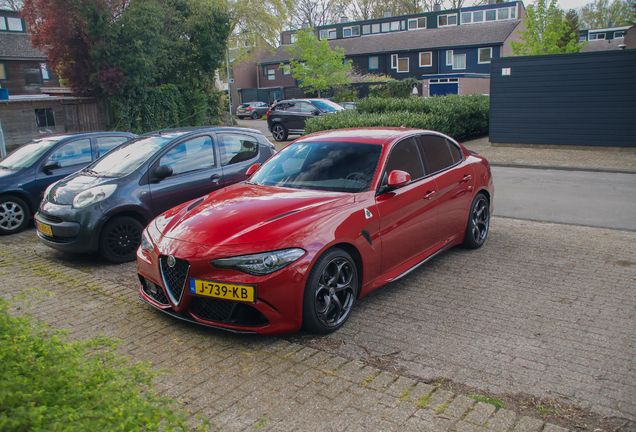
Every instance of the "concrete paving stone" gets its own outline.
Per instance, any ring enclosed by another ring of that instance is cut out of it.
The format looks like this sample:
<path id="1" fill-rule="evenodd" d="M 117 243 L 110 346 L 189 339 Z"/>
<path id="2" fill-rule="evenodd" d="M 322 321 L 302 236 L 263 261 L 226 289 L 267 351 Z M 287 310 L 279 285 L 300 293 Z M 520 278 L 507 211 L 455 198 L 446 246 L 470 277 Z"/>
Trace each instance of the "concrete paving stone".
<path id="1" fill-rule="evenodd" d="M 310 367 L 318 367 L 330 360 L 333 357 L 328 354 L 324 352 L 320 351 L 306 360 L 305 359 L 304 364 Z"/>
<path id="2" fill-rule="evenodd" d="M 410 394 L 411 387 L 412 389 L 418 381 L 408 378 L 402 377 L 398 377 L 398 379 L 391 384 L 387 389 L 385 393 L 392 396 L 400 398 L 405 398 L 407 401 Z"/>
<path id="3" fill-rule="evenodd" d="M 277 354 L 284 349 L 290 345 L 291 344 L 281 339 L 273 339 L 272 342 L 262 347 L 262 350 L 266 351 L 273 354 Z"/>
<path id="4" fill-rule="evenodd" d="M 318 377 L 323 375 L 322 372 L 312 368 L 308 368 L 303 372 L 297 375 L 294 379 L 293 384 L 298 387 L 303 387 L 314 380 L 318 381 Z"/>
<path id="5" fill-rule="evenodd" d="M 511 430 L 516 421 L 517 415 L 515 412 L 508 409 L 504 409 L 502 408 L 497 411 L 493 417 L 489 420 L 487 425 L 489 429 L 495 432 L 502 432 Z"/>
<path id="6" fill-rule="evenodd" d="M 443 412 L 444 415 L 457 419 L 461 419 L 465 415 L 468 410 L 472 408 L 476 401 L 462 395 L 457 396 Z"/>
<path id="7" fill-rule="evenodd" d="M 454 396 L 454 392 L 438 389 L 433 393 L 428 401 L 427 407 L 433 410 L 437 410 L 439 408 L 443 405 L 450 403 L 450 402 Z"/>
<path id="8" fill-rule="evenodd" d="M 471 423 L 461 421 L 456 424 L 455 428 L 454 428 L 456 432 L 489 432 L 489 429 L 485 427 L 476 425 Z"/>
<path id="9" fill-rule="evenodd" d="M 287 346 L 283 348 L 276 352 L 277 355 L 288 358 L 305 347 L 301 346 L 303 345 L 292 343 Z"/>
<path id="10" fill-rule="evenodd" d="M 514 431 L 517 432 L 537 432 L 541 431 L 544 425 L 544 422 L 540 420 L 526 416 L 522 416 L 519 420 L 515 426 Z"/>
<path id="11" fill-rule="evenodd" d="M 490 404 L 482 402 L 478 402 L 472 410 L 467 415 L 464 420 L 471 423 L 478 425 L 482 425 L 486 424 L 489 420 L 491 415 L 496 411 L 496 407 Z"/>
<path id="12" fill-rule="evenodd" d="M 396 380 L 397 380 L 398 376 L 394 374 L 383 371 L 371 381 L 367 383 L 367 387 L 379 391 L 383 391 L 387 388 Z"/>
<path id="13" fill-rule="evenodd" d="M 303 348 L 295 352 L 287 358 L 291 361 L 298 362 L 302 362 L 309 358 L 318 352 L 318 350 L 308 347 L 303 347 Z"/>
<path id="14" fill-rule="evenodd" d="M 353 384 L 347 381 L 343 380 L 337 380 L 330 384 L 325 386 L 320 393 L 321 395 L 326 397 L 330 399 L 339 398 L 339 395 L 353 385 Z"/>
<path id="15" fill-rule="evenodd" d="M 333 372 L 339 377 L 345 379 L 350 380 L 350 377 L 357 373 L 359 371 L 364 368 L 364 363 L 356 360 L 357 361 L 351 361 L 347 362 Z"/>
<path id="16" fill-rule="evenodd" d="M 302 388 L 297 390 L 293 395 L 293 399 L 298 403 L 303 404 L 310 402 L 313 396 L 320 393 L 326 386 L 326 385 L 318 382 L 312 381 Z"/>
<path id="17" fill-rule="evenodd" d="M 381 398 L 381 394 L 374 390 L 366 389 L 359 389 L 355 387 L 357 386 L 353 386 L 348 389 L 348 394 L 353 396 L 345 396 L 344 399 L 350 400 L 351 406 L 359 410 L 363 411 L 367 411 L 371 407 L 378 404 Z"/>
<path id="18" fill-rule="evenodd" d="M 326 372 L 332 372 L 334 371 L 343 365 L 347 363 L 347 360 L 343 358 L 339 357 L 334 357 L 330 359 L 325 363 L 320 365 L 319 369 L 320 369 Z"/>
<path id="19" fill-rule="evenodd" d="M 400 426 L 406 422 L 414 413 L 417 409 L 414 405 L 407 403 L 401 403 L 396 406 L 390 410 L 389 415 L 386 420 L 396 424 Z"/>
<path id="20" fill-rule="evenodd" d="M 545 425 L 542 432 L 568 432 L 569 430 L 560 426 L 550 423 L 549 423 Z"/>

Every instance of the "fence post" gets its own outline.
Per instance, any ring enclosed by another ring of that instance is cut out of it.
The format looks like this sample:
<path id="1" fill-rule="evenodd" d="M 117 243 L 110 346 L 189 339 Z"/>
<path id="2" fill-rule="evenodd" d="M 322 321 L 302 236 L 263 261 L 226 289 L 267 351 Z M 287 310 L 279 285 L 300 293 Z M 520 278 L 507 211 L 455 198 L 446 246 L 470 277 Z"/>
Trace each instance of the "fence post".
<path id="1" fill-rule="evenodd" d="M 1 118 L 0 121 L 0 159 L 2 159 L 6 157 L 6 148 L 5 143 L 4 136 L 1 123 Z"/>

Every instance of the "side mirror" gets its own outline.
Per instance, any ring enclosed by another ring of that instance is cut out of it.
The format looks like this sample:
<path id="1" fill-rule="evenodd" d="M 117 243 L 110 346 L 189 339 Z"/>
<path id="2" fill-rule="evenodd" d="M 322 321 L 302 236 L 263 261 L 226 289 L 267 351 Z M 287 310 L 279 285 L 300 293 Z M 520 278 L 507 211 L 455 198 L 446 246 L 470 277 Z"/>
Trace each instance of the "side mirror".
<path id="1" fill-rule="evenodd" d="M 172 175 L 173 174 L 173 170 L 170 166 L 166 165 L 161 165 L 156 169 L 155 173 L 155 177 L 161 180 L 166 178 Z"/>
<path id="2" fill-rule="evenodd" d="M 411 179 L 410 174 L 404 171 L 398 170 L 393 170 L 389 175 L 387 183 L 389 187 L 397 188 L 403 186 L 408 183 Z"/>
<path id="3" fill-rule="evenodd" d="M 62 168 L 61 163 L 58 161 L 50 161 L 43 167 L 43 171 L 46 172 L 53 170 Z"/>
<path id="4" fill-rule="evenodd" d="M 321 113 L 317 110 L 315 110 L 311 113 L 315 116 L 321 115 L 319 114 Z"/>
<path id="5" fill-rule="evenodd" d="M 248 168 L 246 172 L 247 177 L 249 177 L 257 171 L 261 164 L 259 163 L 255 163 Z"/>

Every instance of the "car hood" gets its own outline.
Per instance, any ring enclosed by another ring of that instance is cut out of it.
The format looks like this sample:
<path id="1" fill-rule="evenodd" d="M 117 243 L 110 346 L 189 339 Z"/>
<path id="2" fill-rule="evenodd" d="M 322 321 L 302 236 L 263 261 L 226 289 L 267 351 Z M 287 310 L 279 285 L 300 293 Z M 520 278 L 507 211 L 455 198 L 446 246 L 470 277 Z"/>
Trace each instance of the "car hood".
<path id="1" fill-rule="evenodd" d="M 57 182 L 50 191 L 50 201 L 60 205 L 71 205 L 75 196 L 79 193 L 92 187 L 98 186 L 102 184 L 109 183 L 115 180 L 111 177 L 100 177 L 85 175 L 80 172 L 78 172 L 67 177 Z"/>
<path id="2" fill-rule="evenodd" d="M 338 210 L 355 202 L 353 194 L 272 187 L 247 184 L 238 184 L 217 191 L 202 198 L 202 201 L 194 201 L 174 208 L 155 219 L 155 226 L 164 237 L 210 246 L 233 245 L 269 241 L 288 232 L 297 230 L 323 217 L 332 215 Z"/>
<path id="3" fill-rule="evenodd" d="M 4 183 L 21 171 L 22 170 L 5 169 L 0 167 L 0 182 Z"/>

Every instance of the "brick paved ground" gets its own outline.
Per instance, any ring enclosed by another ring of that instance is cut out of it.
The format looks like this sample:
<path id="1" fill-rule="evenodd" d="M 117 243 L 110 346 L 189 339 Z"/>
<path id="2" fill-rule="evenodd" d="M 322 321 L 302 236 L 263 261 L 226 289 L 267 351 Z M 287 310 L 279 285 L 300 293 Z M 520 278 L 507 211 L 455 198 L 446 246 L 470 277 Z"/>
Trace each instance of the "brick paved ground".
<path id="1" fill-rule="evenodd" d="M 547 408 L 509 406 L 505 409 L 464 397 L 463 384 L 505 399 L 517 393 L 563 401 L 614 417 L 612 425 L 624 425 L 628 419 L 636 420 L 636 233 L 602 229 L 493 218 L 490 239 L 478 252 L 454 248 L 402 280 L 380 289 L 360 301 L 345 328 L 327 337 L 298 334 L 283 337 L 237 336 L 180 322 L 151 309 L 137 299 L 134 264 L 110 266 L 93 257 L 68 256 L 38 245 L 34 230 L 0 239 L 0 294 L 9 296 L 29 287 L 42 287 L 56 294 L 32 309 L 37 316 L 57 328 L 72 330 L 74 338 L 86 338 L 100 333 L 123 339 L 122 352 L 136 360 L 151 360 L 156 367 L 175 371 L 157 379 L 157 388 L 183 402 L 185 407 L 208 418 L 223 430 L 251 430 L 260 425 L 267 430 L 486 430 L 561 431 Z M 436 387 L 434 382 L 448 382 L 452 385 Z M 632 430 L 636 423 L 626 424 L 622 430 Z"/>

